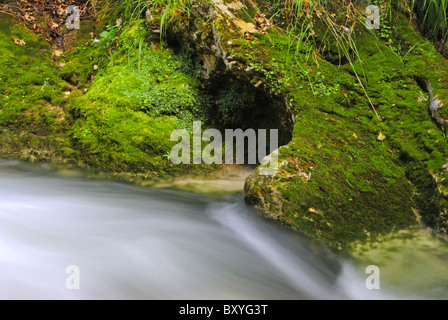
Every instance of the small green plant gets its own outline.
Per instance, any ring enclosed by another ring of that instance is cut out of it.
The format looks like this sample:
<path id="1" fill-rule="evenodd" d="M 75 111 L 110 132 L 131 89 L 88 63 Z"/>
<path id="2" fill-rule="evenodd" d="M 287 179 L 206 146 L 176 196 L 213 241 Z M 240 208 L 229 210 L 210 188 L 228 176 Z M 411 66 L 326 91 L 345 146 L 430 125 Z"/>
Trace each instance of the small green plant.
<path id="1" fill-rule="evenodd" d="M 380 37 L 386 44 L 391 45 L 392 45 L 393 40 L 392 39 L 392 28 L 389 24 L 388 20 L 384 19 L 382 19 L 381 22 Z"/>
<path id="2" fill-rule="evenodd" d="M 171 159 L 171 153 L 172 152 L 168 151 L 163 155 L 163 158 L 167 159 L 169 162 Z"/>
<path id="3" fill-rule="evenodd" d="M 282 78 L 278 76 L 277 72 L 271 69 L 266 68 L 266 66 L 262 64 L 258 63 L 254 63 L 252 61 L 249 65 L 251 69 L 260 73 L 264 75 L 264 81 L 268 84 L 271 91 L 271 92 L 275 92 L 281 89 L 283 84 L 283 80 Z"/>
<path id="4" fill-rule="evenodd" d="M 339 91 L 340 86 L 339 84 L 331 85 L 326 84 L 325 80 L 325 76 L 320 72 L 317 72 L 316 77 L 313 93 L 315 94 L 313 95 L 321 95 L 328 96 Z"/>
<path id="5" fill-rule="evenodd" d="M 189 0 L 127 0 L 123 1 L 117 1 L 123 8 L 125 18 L 129 21 L 134 21 L 142 18 L 145 13 L 149 10 L 156 8 L 164 8 L 160 12 L 160 22 L 161 40 L 165 37 L 166 33 L 166 29 L 168 24 L 175 15 L 180 11 L 189 12 L 189 8 L 191 4 Z"/>
<path id="6" fill-rule="evenodd" d="M 308 70 L 304 65 L 308 64 L 308 60 L 312 58 L 317 66 L 319 65 L 318 59 L 318 54 L 323 51 L 329 42 L 336 48 L 340 63 L 343 60 L 348 62 L 358 82 L 362 88 L 371 108 L 379 120 L 379 116 L 361 80 L 360 74 L 364 74 L 363 65 L 352 32 L 359 18 L 354 7 L 353 3 L 348 4 L 341 1 L 341 6 L 335 6 L 335 3 L 330 1 L 310 0 L 289 0 L 285 1 L 275 1 L 274 5 L 277 11 L 274 15 L 282 18 L 286 20 L 286 26 L 284 29 L 288 36 L 289 42 L 288 51 L 288 60 L 294 63 L 291 67 L 299 68 L 307 79 L 314 94 L 330 93 L 331 89 L 325 88 L 320 84 L 315 88 Z M 317 24 L 322 25 L 326 28 L 326 32 L 323 38 L 328 40 L 323 44 L 317 44 L 313 37 L 316 35 L 315 29 Z M 360 61 L 358 69 L 353 65 L 356 61 Z M 344 21 L 342 26 L 340 21 Z M 305 55 L 300 53 L 304 51 Z"/>
<path id="7" fill-rule="evenodd" d="M 108 50 L 110 58 L 111 56 L 112 58 L 112 52 L 115 46 L 118 39 L 118 36 L 122 29 L 122 25 L 116 26 L 118 25 L 108 25 L 104 31 L 100 33 L 99 38 L 100 36 L 99 42 L 94 42 L 94 44 L 98 44 L 98 45 L 101 49 Z"/>
<path id="8" fill-rule="evenodd" d="M 243 111 L 254 104 L 255 100 L 255 96 L 253 91 L 246 90 L 242 90 L 236 83 L 232 83 L 223 89 L 219 94 L 216 100 L 216 103 L 218 107 L 218 116 L 221 120 L 221 123 L 225 125 L 233 123 L 240 117 Z"/>
<path id="9" fill-rule="evenodd" d="M 447 23 L 448 19 L 448 0 L 410 0 L 411 8 L 415 11 L 417 15 L 417 19 L 421 28 L 431 39 L 436 41 L 441 40 L 448 40 L 448 27 Z"/>

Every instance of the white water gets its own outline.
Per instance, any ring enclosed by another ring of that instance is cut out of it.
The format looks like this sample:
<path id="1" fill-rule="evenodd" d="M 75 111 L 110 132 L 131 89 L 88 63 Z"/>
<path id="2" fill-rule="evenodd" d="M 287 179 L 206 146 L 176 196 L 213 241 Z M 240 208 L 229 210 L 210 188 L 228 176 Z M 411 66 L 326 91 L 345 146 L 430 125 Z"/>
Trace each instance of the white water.
<path id="1" fill-rule="evenodd" d="M 0 299 L 359 299 L 382 299 L 395 297 L 383 291 L 367 290 L 365 286 L 366 275 L 342 260 L 312 246 L 308 239 L 289 232 L 257 216 L 246 208 L 240 195 L 223 200 L 186 192 L 138 187 L 115 182 L 61 177 L 49 170 L 25 166 L 9 162 L 0 162 Z M 66 267 L 75 264 L 80 270 L 80 290 L 69 290 L 66 286 Z"/>

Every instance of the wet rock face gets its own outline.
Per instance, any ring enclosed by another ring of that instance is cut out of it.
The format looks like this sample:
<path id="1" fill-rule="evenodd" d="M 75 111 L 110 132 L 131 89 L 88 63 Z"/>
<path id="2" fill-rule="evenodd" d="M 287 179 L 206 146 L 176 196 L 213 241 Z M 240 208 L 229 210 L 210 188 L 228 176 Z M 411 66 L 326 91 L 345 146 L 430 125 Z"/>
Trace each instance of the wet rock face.
<path id="1" fill-rule="evenodd" d="M 171 46 L 186 49 L 194 54 L 194 58 L 201 62 L 202 69 L 199 76 L 203 81 L 206 94 L 216 98 L 210 105 L 210 117 L 214 125 L 223 129 L 249 128 L 258 129 L 279 129 L 279 145 L 286 144 L 291 140 L 294 123 L 290 102 L 286 95 L 280 92 L 273 92 L 263 81 L 263 75 L 261 70 L 254 70 L 242 54 L 238 54 L 238 47 L 234 40 L 250 41 L 255 34 L 263 32 L 261 27 L 245 20 L 240 16 L 244 12 L 253 12 L 255 20 L 256 12 L 256 4 L 251 1 L 247 2 L 214 0 L 210 2 L 200 2 L 192 6 L 188 12 L 177 18 L 167 32 L 167 41 Z M 157 33 L 161 30 L 156 17 L 161 14 L 159 9 L 152 9 L 147 15 L 150 29 Z M 231 116 L 222 115 L 220 111 L 227 100 L 238 100 L 240 106 L 234 109 Z"/>

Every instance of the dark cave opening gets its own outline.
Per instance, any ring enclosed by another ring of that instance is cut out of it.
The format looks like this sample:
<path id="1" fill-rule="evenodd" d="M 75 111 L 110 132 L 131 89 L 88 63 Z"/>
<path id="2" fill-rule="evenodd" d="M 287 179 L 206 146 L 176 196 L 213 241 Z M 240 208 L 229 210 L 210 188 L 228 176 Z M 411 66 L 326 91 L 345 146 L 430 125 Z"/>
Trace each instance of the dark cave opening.
<path id="1" fill-rule="evenodd" d="M 206 59 L 210 59 L 211 55 L 208 51 L 204 52 L 204 48 L 199 48 L 193 43 L 179 40 L 179 36 L 174 33 L 170 33 L 167 38 L 167 43 L 174 53 L 188 58 L 187 64 L 191 66 L 198 65 L 200 69 L 196 71 L 202 84 L 201 97 L 202 104 L 201 109 L 205 112 L 207 121 L 204 126 L 219 130 L 224 138 L 225 131 L 230 129 L 235 130 L 240 129 L 245 132 L 254 131 L 258 134 L 263 128 L 267 132 L 266 149 L 265 155 L 270 155 L 276 148 L 271 148 L 270 133 L 272 129 L 278 129 L 278 139 L 277 148 L 287 144 L 291 141 L 294 128 L 294 118 L 289 100 L 285 95 L 273 93 L 268 86 L 261 81 L 254 82 L 253 78 L 262 79 L 262 77 L 240 70 L 229 69 L 222 57 L 213 56 L 216 61 L 212 69 L 206 67 Z M 249 150 L 254 150 L 254 146 L 248 145 L 249 140 L 245 139 L 245 159 L 247 164 Z M 257 151 L 259 146 L 257 141 Z"/>
<path id="2" fill-rule="evenodd" d="M 285 97 L 275 95 L 269 92 L 262 86 L 257 87 L 253 84 L 246 80 L 240 79 L 230 73 L 216 74 L 205 81 L 204 91 L 205 107 L 208 113 L 209 125 L 221 131 L 224 137 L 225 130 L 231 129 L 234 130 L 240 129 L 246 133 L 255 132 L 257 135 L 257 144 L 256 149 L 260 148 L 259 144 L 263 139 L 263 135 L 260 130 L 265 130 L 266 134 L 266 139 L 265 143 L 266 149 L 265 154 L 268 155 L 280 146 L 288 144 L 291 140 L 294 126 L 294 119 L 291 112 Z M 245 159 L 247 164 L 249 150 L 254 150 L 255 147 L 246 138 L 245 153 Z M 272 129 L 278 129 L 278 140 L 275 147 L 271 145 Z"/>

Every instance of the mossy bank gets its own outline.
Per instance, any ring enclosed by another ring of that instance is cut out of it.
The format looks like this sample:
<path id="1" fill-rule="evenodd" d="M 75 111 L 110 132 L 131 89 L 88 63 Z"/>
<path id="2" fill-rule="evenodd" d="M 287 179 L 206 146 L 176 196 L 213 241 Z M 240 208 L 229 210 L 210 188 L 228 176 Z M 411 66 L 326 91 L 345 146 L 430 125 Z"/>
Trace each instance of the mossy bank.
<path id="1" fill-rule="evenodd" d="M 195 67 L 186 55 L 175 55 L 171 50 L 161 47 L 156 40 L 152 42 L 142 20 L 121 25 L 111 24 L 102 31 L 95 31 L 90 22 L 85 22 L 71 39 L 73 49 L 56 55 L 42 35 L 34 35 L 31 31 L 11 20 L 9 16 L 1 15 L 0 20 L 0 37 L 2 54 L 0 94 L 0 155 L 6 158 L 27 160 L 34 162 L 44 161 L 57 165 L 99 169 L 130 180 L 162 178 L 189 174 L 196 175 L 216 170 L 218 166 L 174 166 L 170 160 L 170 150 L 177 142 L 169 140 L 171 133 L 178 128 L 190 128 L 192 121 L 204 119 L 198 107 L 200 81 L 195 77 Z"/>

